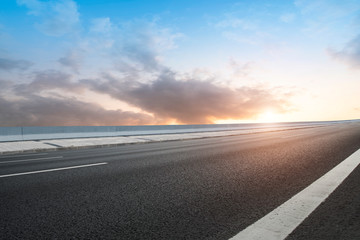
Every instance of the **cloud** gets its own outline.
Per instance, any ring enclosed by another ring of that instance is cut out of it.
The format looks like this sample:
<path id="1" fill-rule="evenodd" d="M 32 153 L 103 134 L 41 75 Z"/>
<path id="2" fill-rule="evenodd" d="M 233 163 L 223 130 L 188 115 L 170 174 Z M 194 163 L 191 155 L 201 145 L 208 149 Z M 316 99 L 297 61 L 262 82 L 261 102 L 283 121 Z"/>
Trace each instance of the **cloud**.
<path id="1" fill-rule="evenodd" d="M 29 83 L 18 84 L 13 87 L 16 91 L 16 93 L 25 94 L 27 95 L 35 93 L 40 93 L 43 91 L 57 89 L 63 90 L 67 92 L 72 92 L 80 94 L 85 91 L 86 88 L 80 84 L 76 82 L 72 81 L 73 76 L 69 74 L 60 71 L 54 70 L 47 70 L 43 71 L 33 72 L 33 80 Z"/>
<path id="2" fill-rule="evenodd" d="M 327 49 L 327 53 L 333 58 L 342 62 L 353 68 L 360 68 L 360 35 L 357 30 L 357 17 L 359 17 L 360 3 L 356 0 L 349 0 L 341 1 L 341 5 L 338 1 L 310 0 L 297 0 L 293 3 L 300 9 L 302 15 L 311 20 L 306 20 L 307 28 L 303 30 L 309 33 L 313 38 L 316 34 L 320 34 L 322 38 L 336 39 L 347 35 L 342 33 L 356 32 L 357 36 L 351 40 L 340 50 L 331 48 Z M 349 24 L 349 22 L 353 22 L 353 24 Z M 335 28 L 337 31 L 333 31 Z"/>
<path id="3" fill-rule="evenodd" d="M 280 113 L 289 111 L 290 104 L 287 96 L 277 93 L 272 90 L 253 87 L 245 87 L 234 89 L 218 86 L 210 82 L 195 80 L 197 79 L 177 80 L 173 72 L 169 71 L 165 71 L 154 81 L 150 83 L 136 83 L 108 81 L 100 83 L 97 81 L 85 81 L 88 85 L 92 86 L 92 90 L 111 95 L 113 97 L 124 101 L 153 114 L 156 118 L 163 119 L 175 119 L 177 122 L 187 124 L 212 123 L 217 119 L 248 119 L 256 117 L 267 109 L 271 108 Z"/>
<path id="4" fill-rule="evenodd" d="M 88 79 L 78 80 L 74 75 L 56 70 L 37 71 L 32 73 L 32 80 L 28 83 L 16 83 L 0 81 L 0 107 L 3 113 L 0 117 L 0 125 L 11 126 L 26 125 L 30 126 L 65 125 L 125 125 L 164 124 L 174 121 L 185 124 L 203 124 L 212 123 L 219 119 L 249 119 L 254 118 L 269 109 L 279 113 L 284 113 L 292 110 L 289 100 L 289 94 L 283 93 L 275 89 L 256 87 L 246 87 L 232 88 L 215 84 L 209 79 L 199 80 L 195 78 L 196 74 L 182 75 L 168 69 L 164 66 L 160 66 L 152 80 L 144 82 L 138 80 L 130 74 L 119 77 L 105 73 L 98 79 Z M 82 101 L 77 98 L 84 93 L 90 91 L 107 95 L 136 107 L 149 114 L 118 110 L 107 110 L 95 103 Z"/>
<path id="5" fill-rule="evenodd" d="M 40 95 L 41 90 L 57 87 L 49 85 L 43 86 L 36 81 L 28 85 L 24 84 L 20 85 L 23 91 L 18 91 L 19 85 L 4 81 L 0 81 L 1 90 L 0 95 L 0 110 L 1 108 L 0 120 L 1 126 L 64 126 L 87 125 L 133 125 L 156 124 L 155 119 L 150 115 L 141 113 L 137 113 L 129 111 L 113 110 L 106 110 L 98 104 L 80 101 L 74 98 L 54 96 L 55 97 L 45 97 Z M 34 88 L 40 86 L 40 90 L 34 92 Z M 70 87 L 70 85 L 58 86 L 64 88 Z M 16 95 L 16 98 L 12 97 L 9 91 Z"/>
<path id="6" fill-rule="evenodd" d="M 13 84 L 12 82 L 8 80 L 4 80 L 0 79 L 0 96 L 2 92 L 3 93 L 7 91 L 11 88 Z"/>
<path id="7" fill-rule="evenodd" d="M 251 71 L 254 67 L 254 63 L 252 62 L 247 62 L 243 63 L 237 62 L 234 58 L 230 58 L 229 60 L 229 64 L 230 70 L 232 73 L 233 77 L 237 78 L 241 78 L 243 79 L 249 76 L 249 75 Z"/>
<path id="8" fill-rule="evenodd" d="M 141 19 L 120 23 L 114 23 L 108 18 L 96 18 L 91 21 L 88 34 L 83 37 L 78 45 L 85 60 L 90 60 L 98 68 L 106 63 L 106 69 L 112 65 L 114 71 L 135 75 L 138 73 L 138 78 L 144 72 L 148 73 L 156 71 L 161 67 L 160 61 L 162 53 L 170 49 L 176 48 L 175 39 L 181 38 L 181 34 L 172 32 L 170 29 L 159 27 L 155 21 L 148 21 Z M 74 49 L 78 51 L 79 49 Z"/>
<path id="9" fill-rule="evenodd" d="M 71 51 L 65 56 L 58 59 L 58 62 L 62 65 L 71 69 L 75 72 L 77 73 L 81 67 L 82 57 L 80 53 L 80 51 L 76 51 L 75 50 Z"/>
<path id="10" fill-rule="evenodd" d="M 356 69 L 360 69 L 360 35 L 356 37 L 345 45 L 345 46 L 342 50 L 338 51 L 331 49 L 328 50 L 328 53 L 334 58 L 343 62 L 347 64 L 351 67 Z"/>
<path id="11" fill-rule="evenodd" d="M 153 117 L 146 114 L 130 112 L 131 111 L 107 110 L 96 104 L 80 101 L 73 99 L 59 99 L 37 96 L 33 96 L 20 100 L 10 101 L 0 97 L 0 108 L 2 112 L 0 119 L 1 126 L 69 126 L 104 125 L 137 125 L 152 124 L 156 123 Z"/>
<path id="12" fill-rule="evenodd" d="M 336 35 L 330 35 L 334 29 L 342 28 L 341 29 L 348 27 L 348 21 L 349 17 L 359 14 L 357 13 L 360 9 L 360 5 L 358 0 L 345 0 L 341 1 L 333 0 L 295 0 L 294 5 L 299 9 L 305 20 L 306 26 L 303 30 L 312 36 L 319 35 L 322 37 L 326 36 L 325 34 L 332 38 Z M 338 31 L 334 33 L 338 35 Z"/>
<path id="13" fill-rule="evenodd" d="M 34 15 L 40 15 L 41 13 L 44 9 L 44 3 L 40 1 L 36 0 L 17 0 L 17 4 L 26 6 L 29 10 L 29 14 Z"/>
<path id="14" fill-rule="evenodd" d="M 0 70 L 10 71 L 16 69 L 21 70 L 25 70 L 29 68 L 29 67 L 33 65 L 31 62 L 24 60 L 15 60 L 3 58 L 0 58 Z"/>
<path id="15" fill-rule="evenodd" d="M 359 10 L 360 8 L 359 2 L 356 0 L 344 0 L 340 2 L 336 0 L 295 0 L 294 2 L 295 6 L 299 8 L 302 14 L 307 15 L 307 14 L 315 16 L 315 13 L 319 20 L 325 21 L 330 19 L 339 18 L 346 16 Z"/>
<path id="16" fill-rule="evenodd" d="M 107 17 L 105 18 L 96 18 L 92 20 L 92 27 L 91 25 L 90 30 L 91 32 L 104 33 L 108 33 L 112 31 L 112 24 L 110 20 L 111 19 Z"/>
<path id="17" fill-rule="evenodd" d="M 161 66 L 159 63 L 159 55 L 165 50 L 175 47 L 174 41 L 179 35 L 173 33 L 167 29 L 160 28 L 153 22 L 147 22 L 140 20 L 129 22 L 119 27 L 119 40 L 114 43 L 114 53 L 119 64 L 120 65 L 130 66 L 138 71 L 144 71 L 148 72 L 157 71 Z"/>
<path id="18" fill-rule="evenodd" d="M 254 86 L 245 86 L 234 88 L 221 84 L 226 77 L 211 73 L 206 76 L 198 77 L 199 74 L 183 73 L 171 69 L 158 59 L 165 50 L 177 47 L 175 41 L 180 35 L 165 28 L 161 28 L 153 21 L 136 20 L 116 25 L 108 18 L 100 18 L 93 21 L 86 34 L 79 36 L 69 52 L 58 59 L 58 63 L 72 71 L 63 68 L 52 70 L 39 70 L 23 76 L 22 83 L 6 82 L 0 83 L 0 106 L 2 113 L 0 119 L 1 125 L 10 126 L 26 125 L 30 126 L 61 125 L 122 125 L 165 124 L 171 122 L 190 124 L 214 123 L 217 119 L 249 119 L 254 118 L 270 108 L 279 113 L 290 111 L 289 96 L 276 89 Z M 66 34 L 75 27 L 79 19 L 75 3 L 71 1 L 55 1 L 45 2 L 24 0 L 19 2 L 31 9 L 31 14 L 38 16 L 45 20 L 40 24 L 50 26 L 49 22 L 64 23 L 58 19 L 70 15 L 70 21 L 61 25 L 56 31 L 46 33 L 52 35 Z M 91 94 L 98 96 L 105 95 L 137 108 L 139 112 L 123 111 L 120 106 L 118 110 L 107 110 L 99 104 L 93 103 L 104 99 L 88 99 Z M 239 77 L 246 77 L 252 65 L 233 62 L 229 63 Z M 86 67 L 86 74 L 80 73 L 82 63 Z M 47 16 L 44 9 L 50 10 L 55 16 Z M 69 14 L 62 8 L 68 3 Z M 64 10 L 64 15 L 59 9 Z"/>
<path id="19" fill-rule="evenodd" d="M 110 49 L 111 57 L 115 64 L 114 72 L 106 71 L 92 79 L 78 79 L 73 75 L 58 71 L 44 71 L 35 73 L 32 82 L 24 86 L 18 86 L 17 91 L 26 96 L 35 91 L 38 95 L 53 90 L 80 94 L 85 91 L 101 93 L 140 109 L 155 116 L 149 122 L 165 123 L 175 121 L 179 123 L 189 124 L 194 123 L 200 124 L 205 123 L 212 123 L 218 119 L 249 119 L 254 118 L 268 109 L 271 108 L 278 112 L 285 112 L 290 111 L 289 97 L 275 90 L 255 86 L 234 88 L 219 85 L 214 82 L 222 82 L 221 76 L 197 78 L 196 74 L 183 74 L 170 69 L 165 65 L 158 61 L 158 57 L 162 50 L 174 40 L 170 31 L 158 28 L 152 23 L 145 23 L 141 21 L 135 21 L 122 26 L 112 25 L 111 35 L 116 40 Z M 246 77 L 252 64 L 240 64 L 233 61 L 229 63 L 239 77 Z"/>
<path id="20" fill-rule="evenodd" d="M 44 33 L 51 36 L 60 36 L 74 31 L 79 21 L 79 14 L 77 9 L 77 5 L 74 1 L 70 0 L 46 1 L 46 2 L 35 0 L 18 0 L 17 4 L 26 6 L 29 10 L 29 14 L 39 17 L 42 20 L 36 24 L 37 28 Z"/>

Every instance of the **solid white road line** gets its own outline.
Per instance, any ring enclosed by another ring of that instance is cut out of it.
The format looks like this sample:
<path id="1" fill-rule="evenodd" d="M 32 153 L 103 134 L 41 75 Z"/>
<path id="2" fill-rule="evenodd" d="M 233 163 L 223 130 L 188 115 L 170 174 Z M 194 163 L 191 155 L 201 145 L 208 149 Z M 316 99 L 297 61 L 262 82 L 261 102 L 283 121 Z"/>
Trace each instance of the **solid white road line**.
<path id="1" fill-rule="evenodd" d="M 37 156 L 42 155 L 46 155 L 49 153 L 36 153 L 38 154 L 33 153 L 35 154 L 30 154 L 14 155 L 0 155 L 0 159 L 7 158 L 19 157 L 30 156 Z"/>
<path id="2" fill-rule="evenodd" d="M 360 163 L 360 149 L 354 153 L 331 170 L 283 204 L 265 216 L 236 235 L 230 240 L 259 240 L 263 239 L 270 240 L 277 240 L 284 239 L 327 198 Z"/>
<path id="3" fill-rule="evenodd" d="M 96 166 L 101 165 L 108 164 L 107 162 L 103 162 L 101 163 L 89 164 L 85 165 L 81 165 L 68 167 L 58 168 L 50 169 L 35 171 L 19 173 L 9 174 L 4 175 L 0 175 L 0 179 L 1 178 L 16 176 L 25 175 L 41 173 L 48 172 L 58 171 L 72 169 L 88 167 Z"/>
<path id="4" fill-rule="evenodd" d="M 54 157 L 39 158 L 33 159 L 26 159 L 22 160 L 6 161 L 0 161 L 0 164 L 9 163 L 25 162 L 34 161 L 46 160 L 53 159 L 63 158 L 63 156 L 56 156 Z"/>

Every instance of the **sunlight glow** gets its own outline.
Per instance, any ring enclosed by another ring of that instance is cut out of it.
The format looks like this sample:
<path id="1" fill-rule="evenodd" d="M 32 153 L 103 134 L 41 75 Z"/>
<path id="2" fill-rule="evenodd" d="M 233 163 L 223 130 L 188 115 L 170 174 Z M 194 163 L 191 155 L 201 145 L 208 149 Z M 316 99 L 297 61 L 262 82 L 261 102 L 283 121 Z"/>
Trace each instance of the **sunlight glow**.
<path id="1" fill-rule="evenodd" d="M 257 120 L 259 122 L 269 123 L 276 122 L 280 122 L 281 120 L 281 115 L 273 112 L 274 111 L 268 110 L 264 112 L 265 113 L 260 114 Z"/>

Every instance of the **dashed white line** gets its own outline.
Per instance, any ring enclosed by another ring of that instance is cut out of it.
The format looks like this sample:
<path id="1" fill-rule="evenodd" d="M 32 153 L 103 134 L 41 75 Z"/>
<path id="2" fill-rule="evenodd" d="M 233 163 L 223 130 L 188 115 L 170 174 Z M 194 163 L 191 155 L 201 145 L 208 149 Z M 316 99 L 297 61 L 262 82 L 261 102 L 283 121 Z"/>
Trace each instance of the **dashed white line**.
<path id="1" fill-rule="evenodd" d="M 35 174 L 48 172 L 59 171 L 71 169 L 82 168 L 96 166 L 108 164 L 107 162 L 104 162 L 100 163 L 90 164 L 84 165 L 80 165 L 67 167 L 59 168 L 50 169 L 35 171 L 27 172 L 17 173 L 2 175 L 0 175 L 0 178 L 3 178 L 17 176 L 24 175 Z"/>
<path id="2" fill-rule="evenodd" d="M 45 160 L 56 159 L 63 158 L 63 156 L 56 156 L 54 157 L 39 158 L 31 159 L 16 160 L 10 161 L 0 161 L 0 164 L 9 163 L 27 162 L 32 161 L 38 161 Z"/>
<path id="3" fill-rule="evenodd" d="M 0 155 L 0 159 L 5 158 L 11 158 L 18 157 L 33 156 L 46 155 L 49 153 L 36 153 L 38 154 L 33 153 L 35 154 L 30 154 L 14 155 Z"/>
<path id="4" fill-rule="evenodd" d="M 309 186 L 294 196 L 286 202 L 268 214 L 236 235 L 230 240 L 280 240 L 284 239 L 329 196 L 343 181 L 360 163 L 360 149 L 354 153 L 331 170 L 314 182 Z"/>

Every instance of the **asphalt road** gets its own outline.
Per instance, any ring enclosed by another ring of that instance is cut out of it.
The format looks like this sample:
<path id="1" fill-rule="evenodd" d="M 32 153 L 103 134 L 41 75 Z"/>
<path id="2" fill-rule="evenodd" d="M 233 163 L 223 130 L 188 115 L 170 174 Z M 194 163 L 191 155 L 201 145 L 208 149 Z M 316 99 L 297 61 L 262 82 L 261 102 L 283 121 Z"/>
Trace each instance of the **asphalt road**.
<path id="1" fill-rule="evenodd" d="M 344 123 L 320 127 L 274 132 L 193 140 L 127 145 L 115 147 L 0 156 L 0 188 L 0 239 L 228 239 L 292 197 L 360 148 L 360 123 Z M 288 239 L 360 239 L 360 188 L 358 183 L 360 178 L 360 170 L 358 166 L 345 182 L 290 235 Z M 30 173 L 26 175 L 11 175 L 24 173 Z M 47 172 L 35 171 L 52 170 Z"/>

